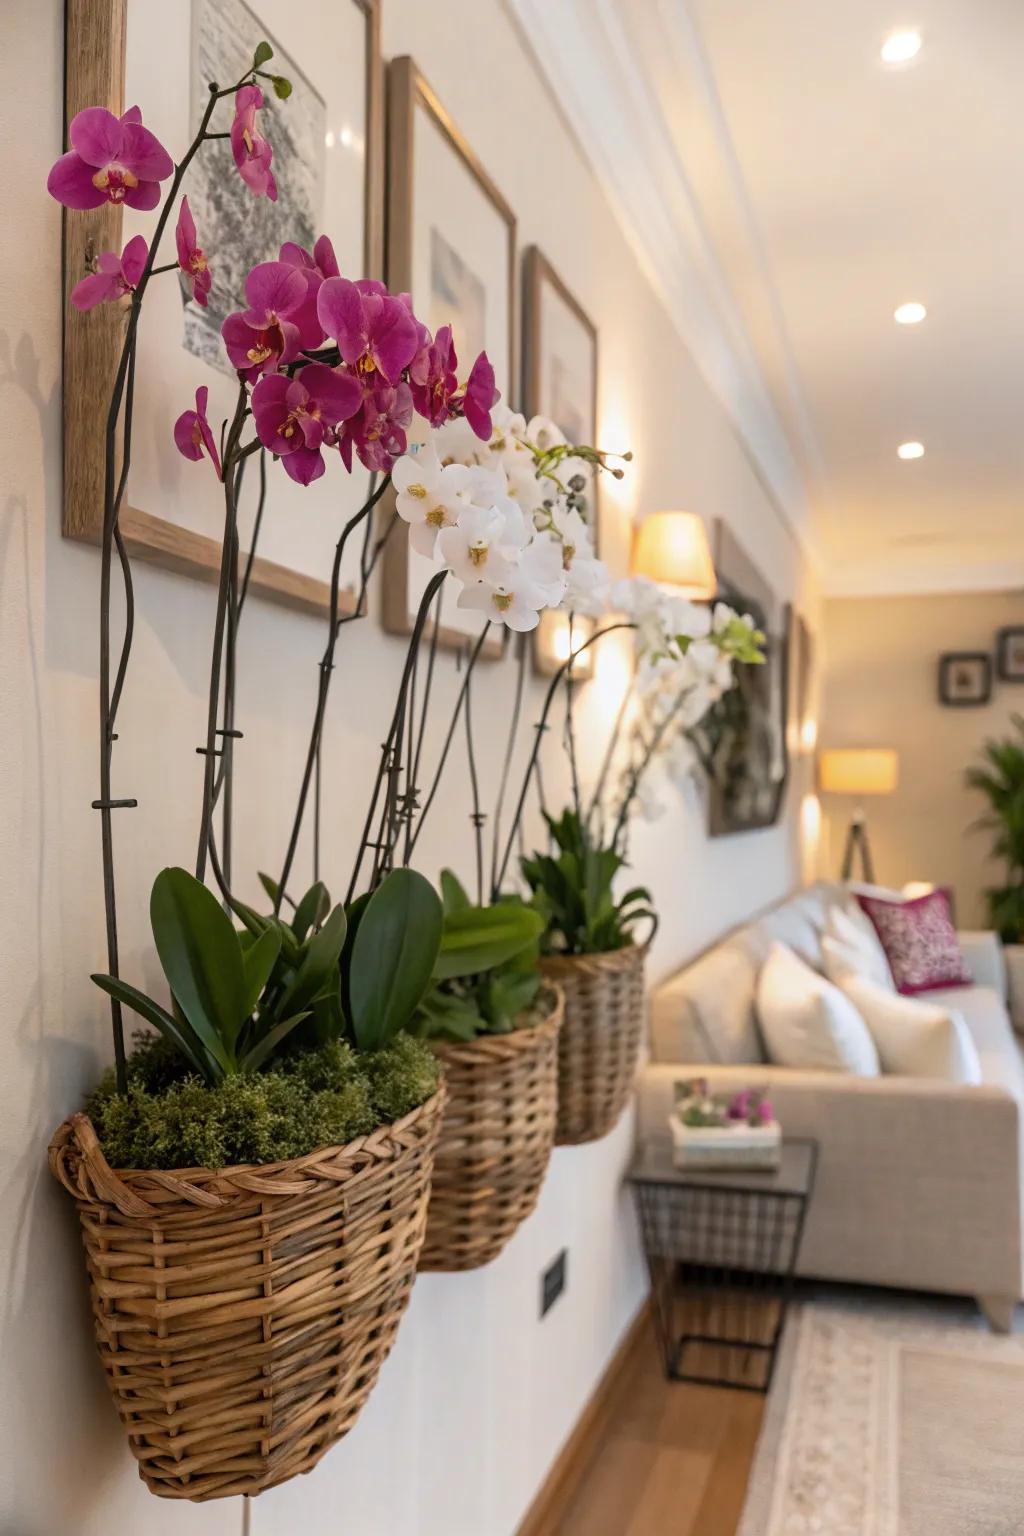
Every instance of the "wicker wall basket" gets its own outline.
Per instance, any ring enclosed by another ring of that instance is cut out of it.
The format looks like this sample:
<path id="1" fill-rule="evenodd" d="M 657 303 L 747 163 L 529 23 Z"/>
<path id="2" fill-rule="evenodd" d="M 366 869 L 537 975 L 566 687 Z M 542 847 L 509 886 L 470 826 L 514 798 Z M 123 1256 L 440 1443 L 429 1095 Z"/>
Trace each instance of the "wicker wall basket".
<path id="1" fill-rule="evenodd" d="M 425 1228 L 431 1170 L 444 1099 L 443 1090 L 403 1119 L 340 1147 L 323 1148 L 293 1161 L 220 1170 L 112 1171 L 87 1117 L 75 1114 L 59 1128 L 50 1146 L 50 1168 L 77 1201 L 89 1272 L 96 1337 L 108 1383 L 149 1490 L 164 1497 L 199 1500 L 258 1493 L 311 1468 L 354 1424 L 391 1346 L 412 1287 Z"/>
<path id="2" fill-rule="evenodd" d="M 443 1063 L 448 1094 L 437 1149 L 425 1241 L 420 1260 L 420 1270 L 451 1271 L 476 1269 L 495 1258 L 535 1206 L 554 1144 L 558 1093 L 557 1041 L 563 1018 L 563 995 L 559 987 L 551 987 L 542 1021 L 509 1034 L 483 1036 L 466 1043 L 435 1043 L 434 1050 Z"/>
<path id="3" fill-rule="evenodd" d="M 631 945 L 623 949 L 590 955 L 545 957 L 540 963 L 545 976 L 565 991 L 565 1017 L 559 1040 L 559 1095 L 556 1145 L 580 1144 L 604 1137 L 616 1124 L 632 1090 L 644 1028 L 644 965 L 646 946 Z"/>

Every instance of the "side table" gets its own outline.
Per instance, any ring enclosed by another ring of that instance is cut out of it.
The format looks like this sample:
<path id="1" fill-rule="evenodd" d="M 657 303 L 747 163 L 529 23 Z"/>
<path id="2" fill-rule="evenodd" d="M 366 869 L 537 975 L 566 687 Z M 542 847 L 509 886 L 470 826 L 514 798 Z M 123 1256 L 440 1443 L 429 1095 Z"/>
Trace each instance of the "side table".
<path id="1" fill-rule="evenodd" d="M 678 1169 L 674 1164 L 668 1136 L 642 1144 L 629 1174 L 637 1202 L 654 1303 L 656 1327 L 666 1374 L 670 1379 L 767 1392 L 792 1290 L 807 1208 L 812 1195 L 817 1161 L 817 1143 L 807 1140 L 785 1139 L 779 1169 L 718 1172 Z"/>

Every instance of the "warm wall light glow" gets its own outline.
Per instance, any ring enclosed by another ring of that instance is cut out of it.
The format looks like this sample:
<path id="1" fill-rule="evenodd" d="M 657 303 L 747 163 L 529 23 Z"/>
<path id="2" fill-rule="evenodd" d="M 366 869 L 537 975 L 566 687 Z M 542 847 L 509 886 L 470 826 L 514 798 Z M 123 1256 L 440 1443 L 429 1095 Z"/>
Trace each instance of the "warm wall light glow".
<path id="1" fill-rule="evenodd" d="M 922 45 L 921 33 L 912 29 L 902 29 L 892 32 L 884 41 L 881 48 L 881 58 L 886 64 L 893 65 L 907 64 L 917 57 Z"/>
<path id="2" fill-rule="evenodd" d="M 570 657 L 570 635 L 569 614 L 547 608 L 541 612 L 539 624 L 534 632 L 534 661 L 537 672 L 544 676 L 552 676 Z M 594 655 L 595 647 L 590 647 L 577 657 L 573 667 L 573 678 L 578 681 L 585 681 L 593 675 Z M 593 621 L 574 615 L 572 627 L 572 647 L 577 650 L 593 633 Z"/>
<path id="3" fill-rule="evenodd" d="M 927 315 L 927 309 L 924 304 L 916 301 L 911 301 L 898 306 L 894 312 L 894 318 L 897 323 L 903 325 L 914 325 L 923 321 Z"/>
<path id="4" fill-rule="evenodd" d="M 804 753 L 809 754 L 813 753 L 817 745 L 818 731 L 818 722 L 814 719 L 806 719 L 803 723 L 800 734 L 800 744 Z"/>
<path id="5" fill-rule="evenodd" d="M 685 512 L 657 512 L 646 517 L 636 529 L 631 562 L 632 574 L 671 586 L 683 596 L 695 601 L 711 601 L 717 592 L 717 582 L 704 524 L 696 514 Z"/>
<path id="6" fill-rule="evenodd" d="M 926 881 L 912 881 L 904 884 L 901 893 L 908 901 L 931 894 L 936 888 L 934 883 Z"/>
<path id="7" fill-rule="evenodd" d="M 817 877 L 821 838 L 822 818 L 820 801 L 815 794 L 809 793 L 802 798 L 800 809 L 800 848 L 802 881 L 809 885 Z"/>
<path id="8" fill-rule="evenodd" d="M 894 749 L 876 748 L 872 749 L 832 749 L 823 751 L 819 758 L 819 788 L 823 793 L 860 796 L 890 794 L 897 788 L 899 775 L 899 757 Z"/>
<path id="9" fill-rule="evenodd" d="M 919 459 L 923 457 L 925 453 L 925 449 L 923 444 L 917 441 L 910 441 L 902 444 L 897 448 L 898 457 L 902 460 L 906 461 Z"/>

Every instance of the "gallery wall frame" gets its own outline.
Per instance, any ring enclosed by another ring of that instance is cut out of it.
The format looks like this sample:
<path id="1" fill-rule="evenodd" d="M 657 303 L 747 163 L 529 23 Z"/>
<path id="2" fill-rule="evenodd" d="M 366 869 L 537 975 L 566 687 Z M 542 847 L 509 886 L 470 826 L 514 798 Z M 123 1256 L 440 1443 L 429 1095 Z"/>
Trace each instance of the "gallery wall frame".
<path id="1" fill-rule="evenodd" d="M 462 372 L 484 344 L 495 365 L 496 383 L 504 401 L 516 399 L 516 309 L 517 225 L 514 211 L 411 57 L 405 56 L 392 60 L 387 69 L 387 172 L 386 277 L 391 290 L 411 293 L 414 310 L 432 330 L 451 321 Z M 382 619 L 385 630 L 405 636 L 411 633 L 418 603 L 433 566 L 410 549 L 407 538 L 389 539 L 382 561 Z M 479 614 L 457 614 L 454 593 L 444 591 L 437 644 L 462 651 L 479 631 Z M 449 178 L 453 195 L 435 198 L 430 206 L 451 220 L 443 229 L 427 222 L 426 198 L 417 198 L 417 180 L 429 164 L 435 173 Z M 459 233 L 476 241 L 475 263 L 456 245 L 455 220 L 461 204 L 464 226 Z M 491 629 L 480 654 L 496 658 L 504 651 L 504 636 Z M 395 503 L 390 495 L 381 501 L 381 517 L 389 518 Z M 432 621 L 424 633 L 432 635 Z"/>
<path id="2" fill-rule="evenodd" d="M 569 441 L 596 446 L 598 431 L 599 347 L 597 327 L 546 255 L 535 245 L 528 248 L 523 257 L 523 331 L 522 335 L 523 411 L 528 419 L 540 413 L 555 421 Z M 562 327 L 573 327 L 578 334 L 561 338 L 575 354 L 572 358 L 560 358 L 556 350 L 560 339 L 552 334 L 552 305 L 563 312 L 559 317 Z M 591 525 L 596 550 L 600 548 L 599 476 L 594 476 L 588 494 L 592 499 Z"/>
<path id="3" fill-rule="evenodd" d="M 938 669 L 938 693 L 940 703 L 948 707 L 959 708 L 982 707 L 990 701 L 992 694 L 992 659 L 988 652 L 974 651 L 970 652 L 947 652 L 940 655 Z"/>
<path id="4" fill-rule="evenodd" d="M 103 250 L 121 250 L 125 237 L 123 208 L 107 203 L 97 210 L 64 215 L 63 256 L 64 280 L 64 483 L 62 532 L 68 539 L 100 544 L 104 505 L 106 408 L 122 342 L 125 311 L 112 303 L 82 314 L 70 304 L 70 291 Z M 168 25 L 159 8 L 132 6 L 129 0 L 66 0 L 65 45 L 65 109 L 67 123 L 85 106 L 102 105 L 119 115 L 125 110 L 130 25 Z M 359 14 L 364 46 L 357 60 L 362 101 L 362 242 L 357 256 L 369 276 L 381 275 L 383 255 L 384 92 L 380 42 L 380 0 L 343 0 Z M 188 498 L 184 491 L 134 493 L 134 464 L 119 522 L 129 554 L 207 583 L 217 581 L 221 557 L 221 539 L 177 521 L 168 512 Z M 259 554 L 252 561 L 249 590 L 262 597 L 317 616 L 330 612 L 330 587 L 318 574 L 325 562 L 310 559 L 305 568 Z M 192 403 L 183 397 L 173 410 L 168 402 L 150 435 L 136 409 L 136 440 L 148 441 L 165 428 L 168 445 L 175 415 Z M 267 10 L 283 20 L 279 0 L 271 8 L 255 0 L 245 7 L 259 27 Z M 341 596 L 345 611 L 352 611 L 355 596 L 347 591 Z M 189 16 L 193 24 L 200 0 L 192 0 Z M 260 35 L 273 35 L 272 23 Z"/>
<path id="5" fill-rule="evenodd" d="M 1002 681 L 1014 683 L 1024 682 L 1024 626 L 1009 626 L 998 629 L 996 637 L 996 667 L 998 678 Z"/>

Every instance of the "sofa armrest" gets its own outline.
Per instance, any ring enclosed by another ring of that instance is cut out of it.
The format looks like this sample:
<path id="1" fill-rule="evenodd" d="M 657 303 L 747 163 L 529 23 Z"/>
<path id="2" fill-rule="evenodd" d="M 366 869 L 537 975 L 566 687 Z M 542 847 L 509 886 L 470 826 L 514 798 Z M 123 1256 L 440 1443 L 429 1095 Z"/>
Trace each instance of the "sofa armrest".
<path id="1" fill-rule="evenodd" d="M 957 937 L 966 966 L 976 984 L 987 986 L 996 991 L 1002 1001 L 1006 1002 L 1008 997 L 1006 965 L 1002 944 L 997 934 L 991 931 L 959 931 Z"/>
<path id="2" fill-rule="evenodd" d="M 665 1136 L 676 1080 L 705 1076 L 715 1092 L 753 1085 L 767 1087 L 786 1136 L 814 1138 L 819 1148 L 817 1182 L 808 1215 L 799 1269 L 802 1274 L 820 1278 L 968 1294 L 1021 1295 L 1021 1177 L 1018 1103 L 1001 1089 L 895 1076 L 873 1078 L 763 1066 L 732 1067 L 649 1065 L 639 1080 L 639 1131 L 642 1136 Z"/>

